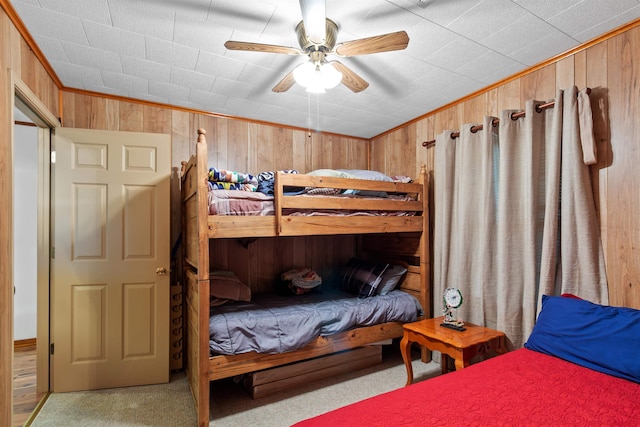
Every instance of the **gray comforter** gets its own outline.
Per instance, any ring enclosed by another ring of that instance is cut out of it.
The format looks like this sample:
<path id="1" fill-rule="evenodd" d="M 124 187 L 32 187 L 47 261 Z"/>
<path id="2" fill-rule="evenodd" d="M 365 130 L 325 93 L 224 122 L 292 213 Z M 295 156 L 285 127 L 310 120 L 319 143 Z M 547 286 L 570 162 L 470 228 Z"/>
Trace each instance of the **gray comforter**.
<path id="1" fill-rule="evenodd" d="M 361 299 L 345 293 L 335 291 L 297 296 L 257 298 L 250 303 L 237 303 L 225 306 L 212 307 L 209 324 L 211 353 L 229 355 L 255 351 L 259 353 L 280 353 L 294 350 L 303 347 L 319 336 L 326 336 L 360 326 L 365 326 L 394 321 L 411 322 L 416 320 L 422 310 L 416 298 L 402 291 L 397 290 L 385 295 Z"/>

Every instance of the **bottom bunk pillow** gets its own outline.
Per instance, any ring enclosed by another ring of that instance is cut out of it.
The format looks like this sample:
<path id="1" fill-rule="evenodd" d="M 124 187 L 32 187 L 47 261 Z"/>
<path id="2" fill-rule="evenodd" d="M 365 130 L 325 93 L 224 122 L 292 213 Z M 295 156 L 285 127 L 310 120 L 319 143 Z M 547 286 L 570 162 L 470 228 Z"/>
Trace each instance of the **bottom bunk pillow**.
<path id="1" fill-rule="evenodd" d="M 219 305 L 231 301 L 251 301 L 251 290 L 249 286 L 244 283 L 231 271 L 214 271 L 210 273 L 210 306 Z"/>
<path id="2" fill-rule="evenodd" d="M 361 298 L 366 298 L 375 295 L 377 289 L 382 280 L 383 274 L 390 265 L 386 263 L 381 263 L 353 258 L 347 264 L 344 268 L 344 273 L 342 277 L 342 290 Z"/>
<path id="3" fill-rule="evenodd" d="M 640 418 L 640 385 L 632 382 L 608 375 L 550 356 L 526 349 L 519 349 L 456 371 L 442 375 L 363 400 L 294 424 L 295 427 L 390 426 L 496 426 L 500 425 L 531 426 L 575 426 L 596 425 L 619 426 L 637 425 Z M 405 378 L 398 378 L 398 384 L 404 383 Z"/>
<path id="4" fill-rule="evenodd" d="M 530 337 L 525 344 L 526 348 L 547 354 L 608 374 L 640 383 L 640 310 L 622 307 L 605 306 L 574 298 L 542 295 L 542 308 Z"/>
<path id="5" fill-rule="evenodd" d="M 385 295 L 397 287 L 408 270 L 405 266 L 401 265 L 390 265 L 385 271 L 382 275 L 380 284 L 377 286 L 376 294 L 381 295 Z"/>

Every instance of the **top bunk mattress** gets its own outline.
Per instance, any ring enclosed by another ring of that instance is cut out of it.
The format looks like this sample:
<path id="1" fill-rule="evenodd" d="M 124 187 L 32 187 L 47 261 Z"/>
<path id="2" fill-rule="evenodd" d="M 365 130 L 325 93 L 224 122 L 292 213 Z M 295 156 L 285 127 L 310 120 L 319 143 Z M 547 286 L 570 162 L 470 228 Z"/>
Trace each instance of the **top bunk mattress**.
<path id="1" fill-rule="evenodd" d="M 254 351 L 260 353 L 281 353 L 298 349 L 303 347 L 319 336 L 326 336 L 361 326 L 367 326 L 394 321 L 405 322 L 413 322 L 421 315 L 422 309 L 417 299 L 408 293 L 398 290 L 382 295 L 366 298 L 357 298 L 350 294 L 335 290 L 323 290 L 322 292 L 293 296 L 271 296 L 255 297 L 253 301 L 212 307 L 210 311 L 210 354 L 232 355 Z"/>
<path id="2" fill-rule="evenodd" d="M 274 216 L 274 197 L 263 193 L 238 190 L 215 190 L 208 191 L 209 215 L 234 216 Z M 320 209 L 309 210 L 301 209 L 283 209 L 283 215 L 306 216 L 326 215 L 337 216 L 413 216 L 417 213 L 413 211 L 354 210 Z M 391 195 L 384 197 L 362 196 L 349 194 L 321 195 L 300 194 L 295 197 L 306 198 L 330 198 L 336 200 L 354 199 L 367 200 L 384 200 L 411 201 L 416 200 L 408 195 Z"/>

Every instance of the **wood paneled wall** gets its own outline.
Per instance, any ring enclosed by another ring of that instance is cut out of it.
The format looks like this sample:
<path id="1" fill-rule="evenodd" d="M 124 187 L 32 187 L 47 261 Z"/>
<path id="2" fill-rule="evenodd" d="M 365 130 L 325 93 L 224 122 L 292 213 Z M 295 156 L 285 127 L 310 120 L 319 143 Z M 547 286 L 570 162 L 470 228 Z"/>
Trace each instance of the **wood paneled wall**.
<path id="1" fill-rule="evenodd" d="M 434 140 L 436 135 L 447 129 L 457 130 L 465 123 L 480 123 L 485 115 L 495 115 L 503 109 L 522 109 L 527 99 L 548 100 L 554 97 L 557 89 L 562 89 L 575 85 L 579 88 L 592 87 L 591 99 L 594 118 L 594 132 L 598 146 L 598 163 L 591 168 L 605 257 L 611 304 L 640 308 L 640 189 L 640 73 L 640 23 L 636 22 L 615 36 L 596 43 L 534 71 L 520 76 L 446 108 L 435 112 L 372 140 L 372 168 L 391 173 L 403 173 L 415 175 L 421 164 L 426 164 L 429 171 L 434 169 L 434 147 L 424 148 L 421 142 Z"/>

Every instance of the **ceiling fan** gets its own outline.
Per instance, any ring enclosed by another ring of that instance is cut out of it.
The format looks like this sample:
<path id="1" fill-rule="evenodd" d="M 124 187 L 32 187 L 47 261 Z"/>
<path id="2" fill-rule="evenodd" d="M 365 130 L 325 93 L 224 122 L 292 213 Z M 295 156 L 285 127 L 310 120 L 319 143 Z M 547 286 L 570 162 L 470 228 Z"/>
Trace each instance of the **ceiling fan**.
<path id="1" fill-rule="evenodd" d="M 321 92 L 342 83 L 351 90 L 357 93 L 367 88 L 369 84 L 352 70 L 337 60 L 328 61 L 326 56 L 334 54 L 340 57 L 346 57 L 406 49 L 410 38 L 405 31 L 401 31 L 344 42 L 337 44 L 338 27 L 336 23 L 326 17 L 326 0 L 299 0 L 303 19 L 296 27 L 298 42 L 301 48 L 230 40 L 225 43 L 226 48 L 232 50 L 251 51 L 295 55 L 307 55 L 309 60 L 290 71 L 286 76 L 273 87 L 272 92 L 284 92 L 288 90 L 297 82 L 306 87 L 308 92 Z"/>

